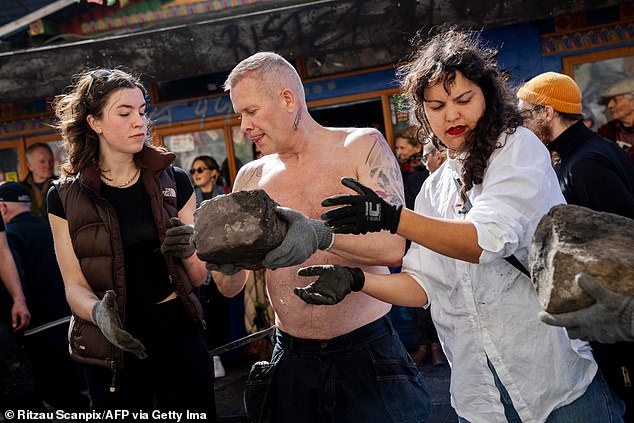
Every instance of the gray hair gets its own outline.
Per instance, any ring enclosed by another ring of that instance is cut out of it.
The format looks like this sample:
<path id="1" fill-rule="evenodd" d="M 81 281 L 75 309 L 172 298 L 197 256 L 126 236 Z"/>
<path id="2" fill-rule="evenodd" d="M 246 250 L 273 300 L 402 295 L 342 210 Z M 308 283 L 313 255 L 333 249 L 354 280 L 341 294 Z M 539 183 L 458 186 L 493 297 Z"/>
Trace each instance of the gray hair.
<path id="1" fill-rule="evenodd" d="M 53 152 L 51 148 L 48 144 L 42 142 L 38 142 L 29 146 L 26 150 L 25 155 L 28 161 L 29 157 L 30 158 L 34 151 L 40 149 L 48 151 L 53 156 Z"/>
<path id="2" fill-rule="evenodd" d="M 228 91 L 243 79 L 250 76 L 267 80 L 267 82 L 279 84 L 284 82 L 292 84 L 290 88 L 296 89 L 301 101 L 304 101 L 305 94 L 302 82 L 296 70 L 285 58 L 278 54 L 273 52 L 258 52 L 243 60 L 235 66 L 228 76 L 223 86 L 224 91 Z"/>

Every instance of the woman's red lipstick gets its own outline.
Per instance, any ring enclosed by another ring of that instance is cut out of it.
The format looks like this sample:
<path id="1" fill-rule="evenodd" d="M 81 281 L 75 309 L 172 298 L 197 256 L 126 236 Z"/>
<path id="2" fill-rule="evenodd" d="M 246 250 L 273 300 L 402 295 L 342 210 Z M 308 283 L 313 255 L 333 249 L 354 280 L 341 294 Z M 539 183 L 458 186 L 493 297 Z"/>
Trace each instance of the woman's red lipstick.
<path id="1" fill-rule="evenodd" d="M 452 127 L 447 130 L 446 132 L 450 135 L 454 136 L 459 135 L 465 132 L 466 130 L 466 126 L 455 126 L 457 127 Z"/>

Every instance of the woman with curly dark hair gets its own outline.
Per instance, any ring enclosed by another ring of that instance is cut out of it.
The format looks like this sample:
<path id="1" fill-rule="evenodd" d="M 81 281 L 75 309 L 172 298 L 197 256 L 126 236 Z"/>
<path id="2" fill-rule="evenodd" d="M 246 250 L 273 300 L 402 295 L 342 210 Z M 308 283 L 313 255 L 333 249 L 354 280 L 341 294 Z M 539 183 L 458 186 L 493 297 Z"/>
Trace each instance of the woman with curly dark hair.
<path id="1" fill-rule="evenodd" d="M 388 203 L 373 191 L 350 177 L 341 182 L 361 195 L 332 196 L 321 203 L 325 206 L 345 205 L 321 215 L 335 232 L 356 234 L 389 230 L 411 240 L 412 244 L 404 258 L 401 274 L 375 275 L 338 265 L 316 266 L 300 271 L 303 275 L 320 276 L 306 288 L 297 288 L 296 293 L 308 303 L 329 304 L 339 302 L 351 291 L 361 291 L 378 299 L 403 306 L 431 307 L 432 317 L 451 367 L 451 389 L 452 403 L 462 422 L 621 422 L 622 405 L 612 394 L 599 372 L 587 342 L 569 339 L 563 329 L 544 325 L 537 316 L 541 308 L 525 266 L 531 239 L 539 220 L 552 206 L 564 202 L 547 150 L 535 135 L 521 125 L 522 120 L 502 73 L 495 63 L 495 52 L 484 45 L 477 34 L 448 30 L 421 44 L 412 60 L 400 70 L 404 87 L 420 123 L 419 139 L 430 139 L 446 147 L 448 156 L 446 163 L 426 179 L 412 210 Z"/>

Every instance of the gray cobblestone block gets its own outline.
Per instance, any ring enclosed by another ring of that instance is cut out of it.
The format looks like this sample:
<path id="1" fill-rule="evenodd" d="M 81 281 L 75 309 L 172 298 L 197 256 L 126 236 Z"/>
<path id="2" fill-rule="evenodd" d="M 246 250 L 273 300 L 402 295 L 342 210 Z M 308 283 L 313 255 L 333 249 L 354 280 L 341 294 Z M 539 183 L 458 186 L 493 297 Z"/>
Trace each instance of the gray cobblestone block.
<path id="1" fill-rule="evenodd" d="M 572 205 L 559 205 L 552 208 L 542 219 L 538 225 L 532 241 L 529 257 L 529 266 L 541 305 L 548 313 L 562 313 L 584 308 L 592 304 L 594 300 L 574 284 L 576 274 L 582 272 L 588 273 L 598 279 L 606 288 L 616 292 L 634 296 L 634 220 L 614 214 L 594 211 L 588 208 Z"/>
<path id="2" fill-rule="evenodd" d="M 262 268 L 261 263 L 267 253 L 281 243 L 287 231 L 287 222 L 278 217 L 274 210 L 277 205 L 262 189 L 251 191 L 241 191 L 215 197 L 202 203 L 195 213 L 194 238 L 197 247 L 196 254 L 204 261 L 217 264 L 225 264 L 229 263 L 240 266 L 246 269 L 256 270 Z"/>

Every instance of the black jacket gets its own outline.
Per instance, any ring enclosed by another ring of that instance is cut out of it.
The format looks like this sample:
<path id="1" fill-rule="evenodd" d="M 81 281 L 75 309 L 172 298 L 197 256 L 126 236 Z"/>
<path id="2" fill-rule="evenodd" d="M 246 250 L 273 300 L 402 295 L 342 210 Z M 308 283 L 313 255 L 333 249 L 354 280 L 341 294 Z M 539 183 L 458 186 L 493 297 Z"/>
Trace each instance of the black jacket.
<path id="1" fill-rule="evenodd" d="M 63 280 L 56 259 L 51 229 L 46 222 L 34 216 L 29 212 L 25 212 L 13 217 L 6 225 L 7 239 L 15 260 L 17 268 L 21 278 L 28 308 L 31 313 L 31 328 L 65 317 L 70 316 L 71 312 L 66 300 Z"/>
<path id="2" fill-rule="evenodd" d="M 552 142 L 547 145 L 549 149 L 558 153 L 560 161 L 555 168 L 563 195 L 568 203 L 583 206 L 597 211 L 608 212 L 634 219 L 634 167 L 623 150 L 614 143 L 587 128 L 579 121 L 566 130 Z"/>

